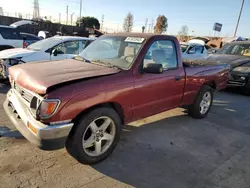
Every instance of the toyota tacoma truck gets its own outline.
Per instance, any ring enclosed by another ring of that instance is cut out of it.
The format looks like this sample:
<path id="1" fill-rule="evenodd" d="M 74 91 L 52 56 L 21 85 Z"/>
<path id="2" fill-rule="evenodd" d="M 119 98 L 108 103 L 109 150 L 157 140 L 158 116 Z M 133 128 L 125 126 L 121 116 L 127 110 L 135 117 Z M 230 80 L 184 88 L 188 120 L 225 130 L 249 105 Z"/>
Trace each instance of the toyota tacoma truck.
<path id="1" fill-rule="evenodd" d="M 171 36 L 140 33 L 117 33 L 102 36 L 92 43 L 78 56 L 71 59 L 18 65 L 9 68 L 9 78 L 11 86 L 4 104 L 4 108 L 11 121 L 24 137 L 32 143 L 45 150 L 52 150 L 66 147 L 67 151 L 80 162 L 86 164 L 93 164 L 101 161 L 111 154 L 118 142 L 122 126 L 130 122 L 178 107 L 186 107 L 189 115 L 195 118 L 204 118 L 208 113 L 212 104 L 214 90 L 225 89 L 228 79 L 228 70 L 226 64 L 201 66 L 196 64 L 182 62 L 180 46 L 176 38 Z"/>

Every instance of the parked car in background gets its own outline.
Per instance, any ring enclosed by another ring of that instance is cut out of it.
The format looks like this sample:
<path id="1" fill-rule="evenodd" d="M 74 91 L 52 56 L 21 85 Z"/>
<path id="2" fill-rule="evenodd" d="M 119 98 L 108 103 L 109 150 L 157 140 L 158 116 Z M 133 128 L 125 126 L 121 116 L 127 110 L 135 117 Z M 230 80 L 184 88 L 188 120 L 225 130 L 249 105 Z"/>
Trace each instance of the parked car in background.
<path id="1" fill-rule="evenodd" d="M 59 149 L 65 146 L 71 155 L 82 163 L 91 164 L 100 162 L 110 155 L 118 142 L 122 125 L 155 114 L 178 107 L 187 106 L 188 114 L 194 118 L 204 118 L 208 113 L 212 104 L 214 90 L 225 89 L 228 79 L 228 71 L 225 65 L 194 66 L 186 64 L 183 67 L 179 43 L 176 38 L 171 36 L 140 33 L 115 33 L 101 36 L 81 52 L 79 56 L 72 59 L 40 63 L 23 64 L 11 67 L 9 79 L 12 87 L 8 93 L 4 106 L 5 111 L 14 125 L 29 141 L 45 150 Z M 152 55 L 145 58 L 146 54 Z"/>
<path id="2" fill-rule="evenodd" d="M 8 77 L 8 68 L 15 65 L 25 63 L 31 62 L 46 61 L 60 60 L 65 59 L 69 59 L 77 55 L 87 46 L 95 39 L 91 38 L 79 37 L 65 36 L 57 36 L 45 39 L 44 39 L 30 45 L 26 48 L 20 48 L 4 50 L 0 52 L 0 58 L 1 62 L 0 66 L 2 66 L 2 75 L 3 79 Z"/>
<path id="3" fill-rule="evenodd" d="M 27 46 L 32 44 L 33 43 L 37 42 L 38 41 L 42 39 L 37 36 L 33 34 L 27 33 L 20 33 L 21 36 L 26 43 Z"/>
<path id="4" fill-rule="evenodd" d="M 214 54 L 209 55 L 208 57 L 204 59 L 206 61 L 202 64 L 206 64 L 207 61 L 212 62 L 215 64 L 219 64 L 224 63 L 228 64 L 230 67 L 230 72 L 229 76 L 228 87 L 235 87 L 241 89 L 244 94 L 249 95 L 250 95 L 250 41 L 237 41 L 239 42 L 234 42 L 227 44 L 220 49 Z"/>
<path id="5" fill-rule="evenodd" d="M 181 44 L 180 42 L 182 54 L 182 58 L 185 60 L 193 60 L 202 59 L 208 56 L 208 52 L 205 46 L 206 45 L 204 45 L 197 43 L 190 43 L 192 42 L 184 43 L 182 42 Z"/>
<path id="6" fill-rule="evenodd" d="M 35 23 L 31 21 L 25 20 L 17 22 L 16 22 L 10 25 L 11 26 L 0 25 L 0 51 L 2 50 L 14 48 L 22 48 L 23 46 L 23 35 L 25 35 L 24 33 L 22 34 L 20 33 L 19 28 L 20 26 L 25 25 L 34 25 Z M 34 39 L 33 37 L 32 41 Z"/>

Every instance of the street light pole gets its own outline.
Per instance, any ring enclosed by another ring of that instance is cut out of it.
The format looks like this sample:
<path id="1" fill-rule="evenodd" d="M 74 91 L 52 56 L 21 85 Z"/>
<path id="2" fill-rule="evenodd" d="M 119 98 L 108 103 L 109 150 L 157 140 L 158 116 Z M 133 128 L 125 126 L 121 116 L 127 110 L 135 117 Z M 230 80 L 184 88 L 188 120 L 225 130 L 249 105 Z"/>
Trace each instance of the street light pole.
<path id="1" fill-rule="evenodd" d="M 240 20 L 242 12 L 242 11 L 244 4 L 244 0 L 242 0 L 242 3 L 239 15 L 238 19 L 235 30 L 234 37 L 235 37 L 237 32 Z"/>

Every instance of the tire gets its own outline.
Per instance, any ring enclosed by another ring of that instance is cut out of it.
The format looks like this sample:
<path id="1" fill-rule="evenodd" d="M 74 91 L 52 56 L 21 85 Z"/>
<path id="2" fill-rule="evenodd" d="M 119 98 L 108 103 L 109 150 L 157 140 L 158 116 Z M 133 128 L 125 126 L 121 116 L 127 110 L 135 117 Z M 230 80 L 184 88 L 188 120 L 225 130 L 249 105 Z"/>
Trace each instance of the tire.
<path id="1" fill-rule="evenodd" d="M 200 90 L 193 104 L 189 106 L 188 107 L 188 115 L 196 119 L 201 119 L 206 117 L 212 105 L 213 99 L 213 90 L 210 86 L 204 85 Z M 210 102 L 204 102 L 206 107 L 206 111 L 204 106 L 203 114 L 201 111 L 201 102 L 202 102 L 205 95 L 210 95 Z"/>
<path id="2" fill-rule="evenodd" d="M 66 148 L 70 155 L 83 164 L 93 164 L 98 163 L 105 159 L 112 153 L 116 146 L 120 138 L 121 122 L 120 116 L 118 114 L 114 109 L 107 107 L 100 107 L 93 110 L 84 115 L 72 130 L 66 144 Z M 108 122 L 111 121 L 108 128 L 102 132 L 97 132 L 103 128 L 99 125 L 104 125 L 104 122 Z M 97 146 L 101 145 L 97 143 L 101 143 L 102 148 L 99 151 Z M 113 134 L 113 140 L 104 140 L 108 138 L 110 139 Z M 94 143 L 89 141 L 94 140 Z M 83 145 L 83 138 L 85 143 Z M 97 125 L 97 128 L 93 125 Z"/>
<path id="3" fill-rule="evenodd" d="M 250 96 L 250 83 L 249 83 L 242 88 L 242 92 L 241 92 L 243 95 Z"/>

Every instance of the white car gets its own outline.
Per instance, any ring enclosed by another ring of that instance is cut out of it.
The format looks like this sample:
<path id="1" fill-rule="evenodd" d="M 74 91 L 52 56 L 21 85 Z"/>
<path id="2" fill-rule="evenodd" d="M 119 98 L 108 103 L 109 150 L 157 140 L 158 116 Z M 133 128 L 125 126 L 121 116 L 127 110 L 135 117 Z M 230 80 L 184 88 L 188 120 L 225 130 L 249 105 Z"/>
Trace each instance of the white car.
<path id="1" fill-rule="evenodd" d="M 192 43 L 180 43 L 181 47 L 182 57 L 184 60 L 189 60 L 202 59 L 208 56 L 208 52 L 205 46 L 200 44 Z"/>
<path id="2" fill-rule="evenodd" d="M 207 57 L 209 53 L 208 51 L 210 47 L 206 45 L 209 40 L 209 39 L 202 37 L 196 37 L 198 38 L 194 38 L 185 43 L 183 42 L 180 43 L 182 55 L 182 58 L 185 60 L 196 60 L 202 59 Z"/>
<path id="3" fill-rule="evenodd" d="M 35 25 L 36 23 L 32 21 L 26 20 L 21 20 L 23 21 L 19 21 L 12 24 L 10 26 L 0 25 L 0 51 L 2 50 L 14 48 L 19 48 L 23 47 L 23 36 L 25 36 L 29 35 L 28 37 L 33 39 L 31 40 L 39 40 L 35 38 L 30 36 L 30 34 L 28 34 L 20 33 L 18 26 L 19 27 L 25 25 Z"/>
<path id="4" fill-rule="evenodd" d="M 87 46 L 96 39 L 92 38 L 78 37 L 70 36 L 57 36 L 45 39 L 44 39 L 30 45 L 26 48 L 21 48 L 11 49 L 0 51 L 0 66 L 2 66 L 0 72 L 3 78 L 8 78 L 8 67 L 18 64 L 32 62 L 36 62 L 67 59 L 73 58 L 73 57 L 78 55 Z"/>

